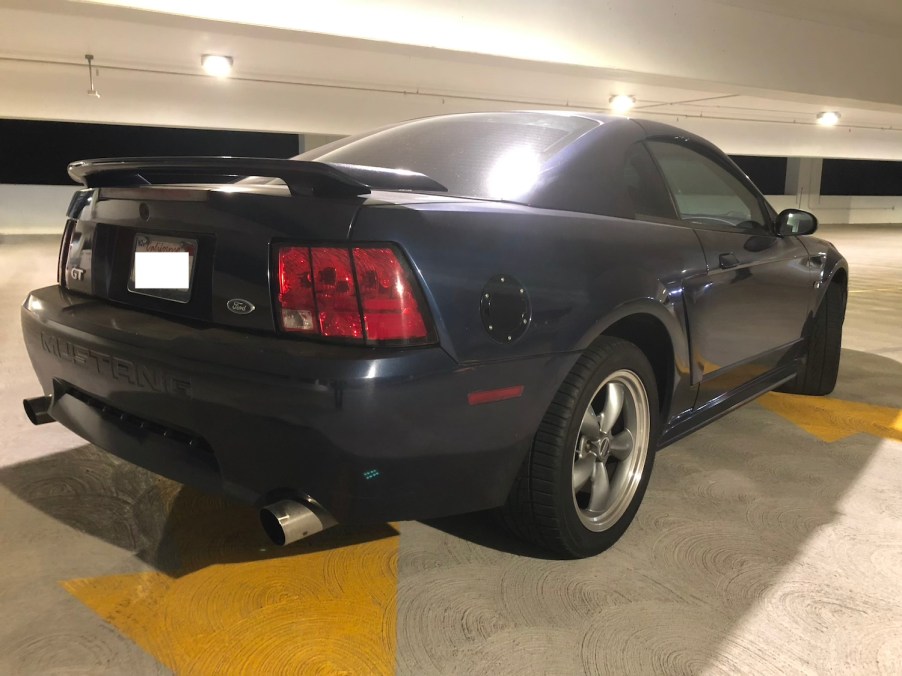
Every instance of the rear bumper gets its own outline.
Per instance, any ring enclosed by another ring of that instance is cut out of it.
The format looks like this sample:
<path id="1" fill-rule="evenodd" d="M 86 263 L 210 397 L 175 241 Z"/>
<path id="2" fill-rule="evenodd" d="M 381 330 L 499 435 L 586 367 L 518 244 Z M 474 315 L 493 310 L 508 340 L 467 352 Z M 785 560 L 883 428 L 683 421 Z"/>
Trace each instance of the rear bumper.
<path id="1" fill-rule="evenodd" d="M 299 493 L 316 499 L 340 521 L 361 522 L 424 518 L 489 508 L 502 503 L 552 396 L 579 355 L 569 354 L 465 366 L 456 363 L 439 347 L 400 350 L 336 346 L 189 323 L 124 308 L 52 287 L 31 292 L 22 309 L 22 328 L 28 352 L 45 394 L 52 395 L 51 415 L 85 439 L 129 461 L 179 481 L 255 503 Z M 522 397 L 478 406 L 468 405 L 468 393 L 523 384 Z"/>

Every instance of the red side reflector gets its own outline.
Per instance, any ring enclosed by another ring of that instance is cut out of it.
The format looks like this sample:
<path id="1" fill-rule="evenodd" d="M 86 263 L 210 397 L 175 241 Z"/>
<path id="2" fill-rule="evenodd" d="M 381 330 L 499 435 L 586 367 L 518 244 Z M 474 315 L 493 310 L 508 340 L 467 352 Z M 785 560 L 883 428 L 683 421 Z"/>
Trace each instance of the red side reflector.
<path id="1" fill-rule="evenodd" d="M 520 397 L 525 389 L 523 385 L 509 387 L 490 390 L 478 391 L 469 393 L 467 398 L 469 405 L 473 406 Z"/>
<path id="2" fill-rule="evenodd" d="M 408 276 L 391 248 L 354 248 L 353 253 L 367 338 L 375 341 L 420 339 L 427 337 L 427 330 Z"/>

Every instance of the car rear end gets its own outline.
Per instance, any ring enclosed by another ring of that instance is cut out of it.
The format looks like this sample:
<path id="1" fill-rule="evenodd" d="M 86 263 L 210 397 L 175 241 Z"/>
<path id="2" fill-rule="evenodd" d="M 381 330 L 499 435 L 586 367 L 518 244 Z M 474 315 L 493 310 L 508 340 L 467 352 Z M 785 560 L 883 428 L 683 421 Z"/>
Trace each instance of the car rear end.
<path id="1" fill-rule="evenodd" d="M 573 113 L 468 113 L 416 120 L 341 141 L 290 160 L 242 158 L 123 158 L 72 163 L 69 174 L 86 186 L 71 202 L 60 254 L 59 285 L 31 292 L 21 310 L 26 345 L 45 395 L 25 404 L 34 422 L 59 421 L 96 445 L 160 474 L 257 504 L 300 499 L 340 520 L 357 522 L 441 516 L 502 505 L 554 393 L 577 359 L 589 318 L 586 306 L 573 307 L 585 278 L 571 251 L 598 230 L 597 217 L 568 214 L 565 208 L 599 209 L 594 143 L 599 131 L 638 133 L 627 119 L 603 123 Z M 551 232 L 571 233 L 572 246 L 548 247 Z M 625 242 L 622 226 L 610 243 Z"/>
<path id="2" fill-rule="evenodd" d="M 281 185 L 238 185 L 216 186 L 102 186 L 78 191 L 71 203 L 60 253 L 58 285 L 31 292 L 21 309 L 26 347 L 45 394 L 31 403 L 36 422 L 56 420 L 97 445 L 132 462 L 179 481 L 260 505 L 286 498 L 312 501 L 340 521 L 358 522 L 429 517 L 500 505 L 534 432 L 530 417 L 542 414 L 510 401 L 492 405 L 492 392 L 548 389 L 546 363 L 525 370 L 521 362 L 459 363 L 444 345 L 439 308 L 434 307 L 424 278 L 399 241 L 355 241 L 351 234 L 361 210 L 376 210 L 387 201 L 360 196 L 300 194 Z M 187 262 L 188 288 L 172 289 L 143 287 L 136 265 L 145 253 L 173 253 Z M 397 203 L 442 198 L 386 194 Z"/>

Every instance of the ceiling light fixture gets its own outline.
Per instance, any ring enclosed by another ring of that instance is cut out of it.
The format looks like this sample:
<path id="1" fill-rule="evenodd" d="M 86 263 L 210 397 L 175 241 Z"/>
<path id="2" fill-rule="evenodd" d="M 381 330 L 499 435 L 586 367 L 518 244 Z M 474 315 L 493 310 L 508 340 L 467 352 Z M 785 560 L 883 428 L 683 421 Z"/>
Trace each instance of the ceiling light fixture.
<path id="1" fill-rule="evenodd" d="M 96 89 L 94 83 L 94 71 L 92 67 L 93 55 L 91 54 L 85 54 L 85 58 L 87 62 L 89 73 L 90 88 L 87 92 L 88 95 L 98 99 L 100 98 L 100 94 Z"/>
<path id="2" fill-rule="evenodd" d="M 818 112 L 816 119 L 818 124 L 824 126 L 835 126 L 841 120 L 841 115 L 835 111 L 824 111 L 819 113 Z"/>
<path id="3" fill-rule="evenodd" d="M 624 114 L 633 108 L 636 102 L 636 98 L 632 95 L 620 94 L 610 96 L 609 102 L 611 110 L 618 114 Z"/>
<path id="4" fill-rule="evenodd" d="M 203 68 L 207 74 L 217 77 L 226 77 L 230 75 L 233 63 L 233 59 L 231 56 L 204 54 L 201 61 Z"/>

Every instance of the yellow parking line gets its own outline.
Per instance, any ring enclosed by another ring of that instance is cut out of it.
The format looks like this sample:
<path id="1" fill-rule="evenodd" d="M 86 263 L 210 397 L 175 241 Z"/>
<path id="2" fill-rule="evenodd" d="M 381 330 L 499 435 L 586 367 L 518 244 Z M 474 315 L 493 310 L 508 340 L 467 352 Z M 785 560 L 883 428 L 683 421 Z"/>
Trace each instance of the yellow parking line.
<path id="1" fill-rule="evenodd" d="M 234 562 L 205 564 L 174 576 L 155 571 L 63 581 L 64 588 L 169 668 L 180 674 L 394 674 L 396 643 L 397 531 L 385 525 L 371 530 L 373 539 L 351 538 L 353 543 L 342 546 L 341 538 L 293 555 L 254 554 L 250 551 L 223 557 Z"/>
<path id="2" fill-rule="evenodd" d="M 865 433 L 880 437 L 902 441 L 902 410 L 898 409 L 825 397 L 813 397 L 797 395 L 770 393 L 763 396 L 758 400 L 764 407 L 794 423 L 811 434 L 826 442 L 835 442 L 857 433 Z"/>

